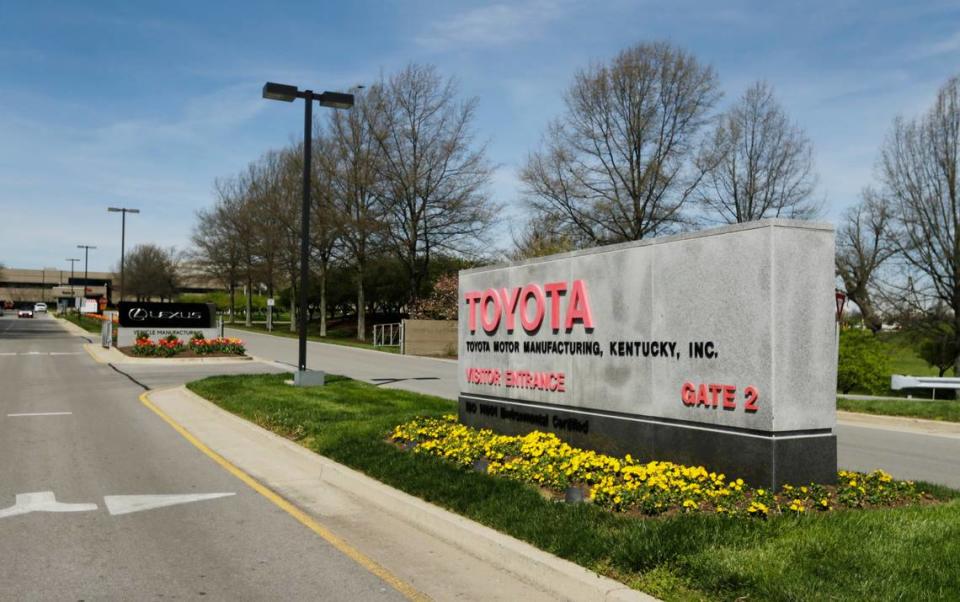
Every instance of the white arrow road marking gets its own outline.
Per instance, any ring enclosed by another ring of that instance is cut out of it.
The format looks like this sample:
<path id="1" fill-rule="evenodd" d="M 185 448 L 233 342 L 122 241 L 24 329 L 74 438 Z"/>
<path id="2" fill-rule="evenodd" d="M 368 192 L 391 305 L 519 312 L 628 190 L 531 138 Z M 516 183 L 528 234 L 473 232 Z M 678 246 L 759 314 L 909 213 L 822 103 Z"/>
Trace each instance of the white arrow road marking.
<path id="1" fill-rule="evenodd" d="M 105 496 L 104 501 L 110 515 L 120 515 L 169 506 L 213 499 L 236 495 L 231 491 L 230 493 L 188 494 L 156 495 L 127 495 Z"/>
<path id="2" fill-rule="evenodd" d="M 14 505 L 0 511 L 0 519 L 35 512 L 80 512 L 97 510 L 97 504 L 71 503 L 63 503 L 57 502 L 52 491 L 17 494 Z"/>
<path id="3" fill-rule="evenodd" d="M 21 413 L 7 414 L 7 417 L 24 417 L 47 416 L 72 415 L 72 412 L 44 412 L 40 413 Z"/>

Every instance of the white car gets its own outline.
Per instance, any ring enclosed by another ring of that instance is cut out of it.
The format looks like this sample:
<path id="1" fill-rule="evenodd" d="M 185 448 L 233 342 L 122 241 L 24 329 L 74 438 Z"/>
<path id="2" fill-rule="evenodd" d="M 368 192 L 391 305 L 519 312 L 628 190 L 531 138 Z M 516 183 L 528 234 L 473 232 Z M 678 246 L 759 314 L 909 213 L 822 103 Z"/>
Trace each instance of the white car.
<path id="1" fill-rule="evenodd" d="M 18 309 L 17 314 L 18 318 L 34 318 L 34 312 L 29 309 Z"/>
<path id="2" fill-rule="evenodd" d="M 34 313 L 46 313 L 47 311 L 47 305 L 44 303 L 36 303 L 33 309 Z"/>

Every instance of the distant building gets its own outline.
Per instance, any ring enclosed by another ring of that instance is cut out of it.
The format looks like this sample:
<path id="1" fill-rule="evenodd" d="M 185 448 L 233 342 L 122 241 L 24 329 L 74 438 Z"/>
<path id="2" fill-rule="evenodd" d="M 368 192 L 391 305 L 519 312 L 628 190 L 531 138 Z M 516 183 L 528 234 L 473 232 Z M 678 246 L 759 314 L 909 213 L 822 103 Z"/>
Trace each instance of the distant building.
<path id="1" fill-rule="evenodd" d="M 53 305 L 68 305 L 72 306 L 76 297 L 83 297 L 95 299 L 106 297 L 111 305 L 118 301 L 119 275 L 109 272 L 89 271 L 85 280 L 83 272 L 75 270 L 71 278 L 71 271 L 55 268 L 31 269 L 11 268 L 0 269 L 0 303 L 11 303 L 15 306 L 26 306 L 41 302 Z M 200 274 L 196 269 L 187 269 L 181 278 L 180 293 L 203 293 L 223 290 L 223 286 Z"/>
<path id="2" fill-rule="evenodd" d="M 86 280 L 82 272 L 70 276 L 70 271 L 55 268 L 33 269 L 7 268 L 0 270 L 0 301 L 11 302 L 16 306 L 24 306 L 43 301 L 48 304 L 71 303 L 75 297 L 99 298 L 110 295 L 113 287 L 114 274 L 103 272 L 88 272 Z"/>

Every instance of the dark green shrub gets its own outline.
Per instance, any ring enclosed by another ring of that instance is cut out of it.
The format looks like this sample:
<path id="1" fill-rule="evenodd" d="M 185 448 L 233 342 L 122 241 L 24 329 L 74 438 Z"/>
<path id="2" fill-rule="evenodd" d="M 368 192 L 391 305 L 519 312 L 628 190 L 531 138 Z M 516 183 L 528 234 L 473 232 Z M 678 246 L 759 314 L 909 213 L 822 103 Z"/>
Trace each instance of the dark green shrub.
<path id="1" fill-rule="evenodd" d="M 847 393 L 854 390 L 872 394 L 885 394 L 889 389 L 889 380 L 891 372 L 890 361 L 882 342 L 869 330 L 847 329 L 841 331 L 838 362 L 837 387 L 840 392 Z"/>

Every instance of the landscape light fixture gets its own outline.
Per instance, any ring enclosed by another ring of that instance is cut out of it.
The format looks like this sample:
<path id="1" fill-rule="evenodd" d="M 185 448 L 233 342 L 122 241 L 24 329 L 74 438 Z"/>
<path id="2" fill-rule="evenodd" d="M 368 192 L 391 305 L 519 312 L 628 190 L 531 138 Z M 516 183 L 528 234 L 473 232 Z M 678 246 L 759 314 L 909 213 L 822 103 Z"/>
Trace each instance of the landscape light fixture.
<path id="1" fill-rule="evenodd" d="M 312 111 L 313 102 L 317 101 L 322 106 L 338 109 L 350 109 L 354 104 L 353 94 L 326 91 L 318 95 L 311 90 L 299 90 L 296 86 L 267 82 L 263 87 L 262 96 L 266 99 L 288 102 L 300 97 L 305 100 L 304 129 L 304 147 L 301 231 L 299 313 L 298 329 L 299 337 L 298 369 L 294 381 L 296 385 L 322 384 L 322 372 L 319 378 L 313 380 L 308 376 L 306 355 L 307 349 L 308 284 L 309 266 L 309 229 L 312 147 L 312 128 L 313 124 Z"/>
<path id="2" fill-rule="evenodd" d="M 125 218 L 127 213 L 140 213 L 139 209 L 112 207 L 108 207 L 108 212 L 121 212 L 122 214 L 121 254 L 121 269 L 120 280 L 119 301 L 123 301 L 124 289 L 124 259 L 125 237 Z"/>

